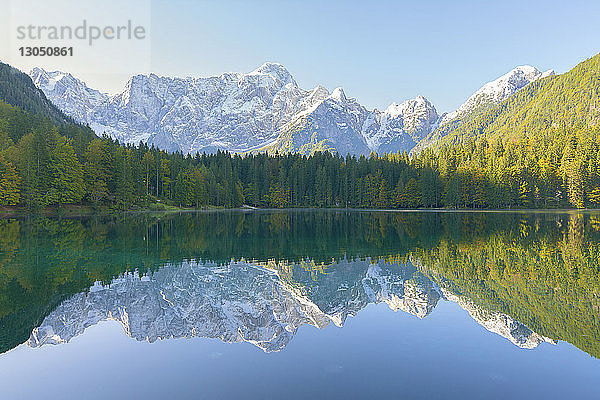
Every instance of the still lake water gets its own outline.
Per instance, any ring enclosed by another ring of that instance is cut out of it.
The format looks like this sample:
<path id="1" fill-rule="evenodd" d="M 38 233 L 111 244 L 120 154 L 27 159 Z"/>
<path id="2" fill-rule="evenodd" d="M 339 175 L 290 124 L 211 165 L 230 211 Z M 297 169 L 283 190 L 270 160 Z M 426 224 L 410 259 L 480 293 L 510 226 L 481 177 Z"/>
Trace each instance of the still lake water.
<path id="1" fill-rule="evenodd" d="M 159 215 L 147 214 L 105 219 L 0 219 L 0 399 L 149 398 L 507 398 L 600 398 L 600 213 L 524 213 L 308 211 L 225 211 Z"/>

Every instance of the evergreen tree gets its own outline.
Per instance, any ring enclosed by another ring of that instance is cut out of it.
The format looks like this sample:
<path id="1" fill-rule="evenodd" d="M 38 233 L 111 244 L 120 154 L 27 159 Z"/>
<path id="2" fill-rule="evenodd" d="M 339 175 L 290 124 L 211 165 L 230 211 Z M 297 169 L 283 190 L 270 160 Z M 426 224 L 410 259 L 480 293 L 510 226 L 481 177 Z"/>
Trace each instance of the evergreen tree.
<path id="1" fill-rule="evenodd" d="M 16 205 L 19 203 L 20 195 L 19 189 L 20 185 L 20 178 L 14 165 L 10 161 L 6 160 L 2 153 L 0 151 L 0 206 L 5 206 Z"/>

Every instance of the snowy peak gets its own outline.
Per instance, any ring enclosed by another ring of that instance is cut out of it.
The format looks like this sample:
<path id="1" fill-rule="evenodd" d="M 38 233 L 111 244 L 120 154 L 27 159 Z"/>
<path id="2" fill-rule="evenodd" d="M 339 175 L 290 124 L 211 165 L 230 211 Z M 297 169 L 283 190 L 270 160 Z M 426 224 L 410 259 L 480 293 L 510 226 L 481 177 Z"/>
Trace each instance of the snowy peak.
<path id="1" fill-rule="evenodd" d="M 36 67 L 31 70 L 29 74 L 35 84 L 44 91 L 48 90 L 49 91 L 59 90 L 63 92 L 70 91 L 74 92 L 78 91 L 85 92 L 92 97 L 103 100 L 107 95 L 93 89 L 90 89 L 85 83 L 71 75 L 71 74 L 59 71 L 46 71 L 43 69 Z"/>
<path id="2" fill-rule="evenodd" d="M 42 77 L 49 75 L 40 69 L 32 70 L 32 77 L 50 100 L 69 115 L 84 123 L 88 123 L 98 135 L 105 133 L 124 143 L 137 143 L 141 141 L 156 145 L 165 150 L 180 150 L 186 153 L 191 153 L 221 149 L 238 152 L 262 145 L 274 139 L 282 127 L 291 120 L 292 116 L 306 108 L 305 98 L 313 94 L 313 101 L 321 101 L 325 96 L 320 88 L 315 94 L 298 88 L 292 76 L 280 63 L 266 63 L 250 73 L 227 73 L 217 77 L 195 78 L 181 78 L 161 77 L 154 74 L 132 76 L 121 93 L 112 96 L 104 95 L 98 102 L 94 99 L 96 95 L 87 91 L 87 87 L 76 82 L 70 85 L 78 95 L 65 98 L 63 91 L 57 90 L 58 84 Z M 57 71 L 55 81 L 64 74 Z"/>
<path id="3" fill-rule="evenodd" d="M 555 76 L 556 74 L 554 70 L 552 69 L 551 69 L 542 73 L 542 74 L 539 79 L 545 78 L 549 76 Z"/>
<path id="4" fill-rule="evenodd" d="M 516 86 L 522 86 L 535 79 L 541 75 L 541 72 L 536 68 L 530 65 L 524 65 L 516 67 L 493 82 L 500 82 L 505 81 L 512 82 Z"/>
<path id="5" fill-rule="evenodd" d="M 509 97 L 533 81 L 555 74 L 551 69 L 543 73 L 531 66 L 519 66 L 495 80 L 484 85 L 454 112 L 440 116 L 434 106 L 423 96 L 390 105 L 383 111 L 366 109 L 355 98 L 349 98 L 340 86 L 331 92 L 320 85 L 309 91 L 300 88 L 288 70 L 279 63 L 267 62 L 248 73 L 225 73 L 219 76 L 190 78 L 163 77 L 153 74 L 132 76 L 121 93 L 111 96 L 89 88 L 85 83 L 67 73 L 58 71 L 50 72 L 35 67 L 30 73 L 33 81 L 58 108 L 79 122 L 88 124 L 98 135 L 107 134 L 123 143 L 137 143 L 141 141 L 165 150 L 180 151 L 190 154 L 223 150 L 242 153 L 263 151 L 272 152 L 299 152 L 306 154 L 328 150 L 343 154 L 364 155 L 414 151 L 426 147 L 443 135 L 438 127 L 452 121 L 454 125 Z"/>
<path id="6" fill-rule="evenodd" d="M 271 153 L 293 151 L 308 154 L 326 149 L 332 149 L 343 154 L 369 155 L 372 151 L 379 154 L 409 151 L 438 124 L 440 119 L 434 106 L 423 95 L 400 104 L 394 103 L 383 112 L 377 110 L 369 111 L 354 99 L 347 97 L 343 89 L 338 87 L 321 102 L 317 102 L 297 117 L 289 128 L 295 132 L 291 135 L 287 133 L 265 149 Z M 326 90 L 317 88 L 321 96 L 325 96 Z"/>
<path id="7" fill-rule="evenodd" d="M 518 66 L 495 80 L 486 84 L 475 93 L 472 97 L 478 96 L 484 94 L 491 97 L 498 102 L 503 100 L 509 97 L 517 91 L 525 86 L 541 77 L 542 73 L 537 68 L 527 65 L 522 66 Z"/>
<path id="8" fill-rule="evenodd" d="M 74 118 L 77 122 L 84 123 L 88 123 L 88 111 L 97 106 L 108 99 L 108 95 L 88 87 L 85 83 L 69 74 L 59 71 L 49 71 L 36 67 L 31 70 L 29 74 L 36 86 L 40 88 L 51 101 L 66 114 Z"/>
<path id="9" fill-rule="evenodd" d="M 55 85 L 56 81 L 52 78 L 48 72 L 43 69 L 38 67 L 34 67 L 29 73 L 32 80 L 36 86 L 41 87 L 49 88 L 51 86 Z M 59 72 L 55 70 L 54 74 L 58 74 Z"/>
<path id="10" fill-rule="evenodd" d="M 334 100 L 342 102 L 346 102 L 347 100 L 345 93 L 341 87 L 336 87 L 338 88 L 335 88 L 329 97 L 330 98 Z"/>
<path id="11" fill-rule="evenodd" d="M 348 98 L 341 87 L 330 92 L 321 85 L 307 91 L 298 86 L 290 73 L 282 64 L 267 62 L 248 73 L 226 73 L 217 77 L 197 78 L 172 78 L 153 75 L 136 75 L 130 78 L 122 92 L 113 96 L 101 95 L 70 75 L 59 72 L 51 73 L 38 69 L 31 72 L 36 83 L 59 108 L 83 123 L 88 123 L 98 135 L 105 133 L 124 143 L 146 142 L 167 150 L 182 150 L 185 154 L 220 149 L 234 152 L 271 151 L 276 144 L 278 152 L 301 151 L 309 154 L 315 151 L 331 150 L 344 154 L 367 155 L 373 151 L 380 151 L 379 144 L 386 142 L 385 152 L 407 151 L 415 144 L 411 135 L 417 137 L 438 118 L 434 107 L 422 96 L 390 108 L 392 116 L 375 110 L 370 112 L 353 98 Z M 373 131 L 386 140 L 371 141 L 369 137 Z M 62 80 L 69 89 L 58 89 Z M 386 124 L 386 119 L 396 119 L 396 123 Z"/>
<path id="12" fill-rule="evenodd" d="M 384 113 L 391 118 L 396 118 L 401 117 L 404 122 L 404 127 L 407 132 L 414 132 L 418 130 L 428 130 L 438 121 L 439 116 L 435 108 L 426 98 L 420 95 L 414 99 L 405 101 L 400 104 L 393 103 L 386 109 Z"/>
<path id="13" fill-rule="evenodd" d="M 393 103 L 382 112 L 374 110 L 366 122 L 363 129 L 365 137 L 370 148 L 379 154 L 402 152 L 408 152 L 422 139 L 438 126 L 440 118 L 434 107 L 424 96 L 420 95 L 413 99 L 399 103 Z"/>
<path id="14" fill-rule="evenodd" d="M 554 70 L 549 70 L 542 73 L 537 68 L 527 65 L 515 67 L 515 68 L 493 81 L 487 83 L 480 88 L 463 103 L 459 108 L 454 111 L 441 116 L 438 123 L 431 129 L 429 134 L 416 144 L 410 153 L 414 155 L 438 142 L 456 129 L 463 123 L 471 119 L 497 105 L 510 97 L 531 83 L 543 78 L 555 75 Z"/>
<path id="15" fill-rule="evenodd" d="M 246 75 L 254 76 L 256 75 L 269 76 L 282 82 L 285 84 L 290 83 L 296 84 L 292 76 L 286 68 L 282 65 L 278 63 L 266 62 L 256 69 L 248 74 Z"/>
<path id="16" fill-rule="evenodd" d="M 324 87 L 319 85 L 318 86 L 311 90 L 308 95 L 307 100 L 312 104 L 325 100 L 326 98 L 330 96 L 330 95 L 329 91 Z"/>
<path id="17" fill-rule="evenodd" d="M 435 109 L 431 103 L 422 95 L 418 95 L 415 99 L 406 100 L 400 104 L 394 102 L 384 111 L 394 117 L 404 113 L 404 110 L 411 108 L 420 108 Z"/>
<path id="18" fill-rule="evenodd" d="M 462 118 L 489 106 L 497 104 L 508 98 L 529 84 L 543 77 L 554 75 L 554 71 L 550 70 L 543 73 L 533 66 L 525 65 L 518 66 L 495 80 L 487 83 L 480 88 L 471 96 L 455 111 L 446 115 L 442 122 L 444 124 L 450 121 L 458 118 Z"/>

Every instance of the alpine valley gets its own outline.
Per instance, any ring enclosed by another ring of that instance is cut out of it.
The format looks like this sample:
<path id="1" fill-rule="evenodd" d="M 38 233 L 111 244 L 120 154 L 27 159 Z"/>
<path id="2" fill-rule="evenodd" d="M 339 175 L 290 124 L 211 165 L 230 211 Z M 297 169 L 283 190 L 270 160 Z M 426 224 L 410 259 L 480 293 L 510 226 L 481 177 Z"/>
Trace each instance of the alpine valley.
<path id="1" fill-rule="evenodd" d="M 423 95 L 399 104 L 393 103 L 384 110 L 369 110 L 353 98 L 347 96 L 342 88 L 336 88 L 331 92 L 321 86 L 308 90 L 299 87 L 291 74 L 279 63 L 266 63 L 250 73 L 225 73 L 219 76 L 203 78 L 160 77 L 153 74 L 132 76 L 121 93 L 110 95 L 88 87 L 86 83 L 66 72 L 56 71 L 50 72 L 36 67 L 30 72 L 30 76 L 46 97 L 68 116 L 82 124 L 88 124 L 98 136 L 106 134 L 122 143 L 135 144 L 142 142 L 169 151 L 180 151 L 187 154 L 212 153 L 219 149 L 237 153 L 255 152 L 312 154 L 316 151 L 336 151 L 341 154 L 364 155 L 417 151 L 427 147 L 452 131 L 458 126 L 505 100 L 534 81 L 554 75 L 554 71 L 541 72 L 532 66 L 519 66 L 497 79 L 484 85 L 453 112 L 440 114 Z"/>

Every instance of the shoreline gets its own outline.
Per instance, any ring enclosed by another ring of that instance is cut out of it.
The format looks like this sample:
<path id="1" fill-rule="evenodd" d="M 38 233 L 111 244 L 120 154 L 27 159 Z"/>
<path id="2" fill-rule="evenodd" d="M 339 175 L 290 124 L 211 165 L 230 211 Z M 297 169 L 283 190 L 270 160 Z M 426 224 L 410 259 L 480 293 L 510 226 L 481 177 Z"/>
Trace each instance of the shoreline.
<path id="1" fill-rule="evenodd" d="M 28 218 L 32 217 L 63 218 L 108 217 L 131 214 L 162 214 L 185 213 L 228 212 L 228 211 L 247 212 L 304 212 L 308 211 L 351 212 L 402 213 L 513 213 L 561 214 L 566 213 L 590 213 L 600 212 L 600 209 L 592 209 L 588 208 L 582 209 L 563 208 L 533 209 L 518 208 L 508 209 L 463 209 L 441 208 L 393 209 L 347 208 L 338 207 L 334 208 L 301 207 L 283 208 L 262 208 L 247 206 L 232 208 L 209 207 L 205 208 L 188 208 L 170 207 L 163 209 L 154 209 L 150 207 L 137 209 L 119 210 L 104 208 L 99 209 L 88 206 L 72 205 L 64 207 L 50 207 L 42 210 L 32 211 L 18 207 L 0 207 L 0 219 L 9 218 Z"/>

